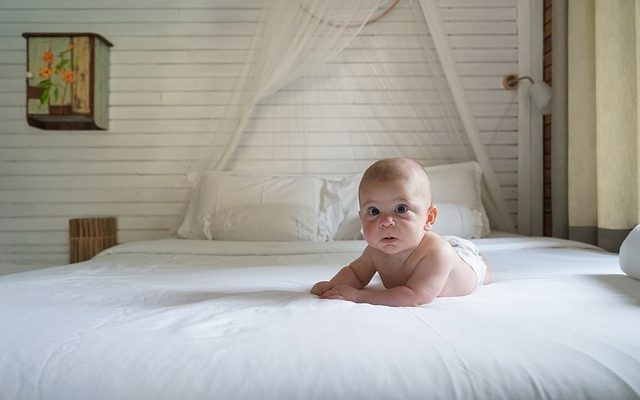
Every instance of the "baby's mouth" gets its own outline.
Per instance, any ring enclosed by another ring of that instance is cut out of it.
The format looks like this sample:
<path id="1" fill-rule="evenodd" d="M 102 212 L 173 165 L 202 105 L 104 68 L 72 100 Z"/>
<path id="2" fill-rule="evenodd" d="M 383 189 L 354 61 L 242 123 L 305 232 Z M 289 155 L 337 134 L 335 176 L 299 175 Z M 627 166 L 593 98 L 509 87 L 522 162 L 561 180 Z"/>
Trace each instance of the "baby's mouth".
<path id="1" fill-rule="evenodd" d="M 382 241 L 386 243 L 395 241 L 396 239 L 395 237 L 387 236 L 389 237 L 384 237 L 383 236 Z"/>

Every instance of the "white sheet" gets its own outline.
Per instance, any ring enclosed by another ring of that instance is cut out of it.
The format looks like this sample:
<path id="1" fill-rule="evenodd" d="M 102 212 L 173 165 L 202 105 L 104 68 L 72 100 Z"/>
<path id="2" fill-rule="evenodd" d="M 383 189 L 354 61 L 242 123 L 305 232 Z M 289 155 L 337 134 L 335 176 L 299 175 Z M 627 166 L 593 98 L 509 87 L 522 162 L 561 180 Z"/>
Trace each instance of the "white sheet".
<path id="1" fill-rule="evenodd" d="M 414 308 L 396 308 L 318 299 L 307 291 L 316 280 L 327 279 L 362 250 L 365 242 L 295 243 L 250 243 L 172 240 L 131 243 L 117 246 L 84 263 L 0 277 L 0 399 L 328 399 L 410 399 L 417 398 L 450 399 L 638 399 L 640 393 L 640 283 L 620 273 L 617 256 L 579 243 L 552 239 L 494 238 L 475 240 L 493 271 L 494 282 L 465 297 L 439 299 L 430 305 Z"/>

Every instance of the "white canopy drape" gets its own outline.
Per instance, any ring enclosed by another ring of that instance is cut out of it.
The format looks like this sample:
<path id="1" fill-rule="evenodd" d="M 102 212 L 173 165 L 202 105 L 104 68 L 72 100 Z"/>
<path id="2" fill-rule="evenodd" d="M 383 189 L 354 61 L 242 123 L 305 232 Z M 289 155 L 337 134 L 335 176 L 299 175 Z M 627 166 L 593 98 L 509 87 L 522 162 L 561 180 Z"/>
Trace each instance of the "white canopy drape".
<path id="1" fill-rule="evenodd" d="M 287 159 L 287 172 L 310 173 L 339 170 L 348 173 L 361 171 L 376 158 L 407 156 L 429 165 L 477 159 L 482 168 L 485 185 L 485 206 L 494 227 L 506 231 L 514 230 L 502 192 L 480 139 L 442 29 L 435 0 L 265 0 L 250 48 L 246 49 L 244 65 L 235 78 L 235 90 L 216 129 L 216 137 L 227 137 L 226 146 L 209 145 L 192 171 L 195 185 L 203 171 L 231 169 L 240 165 L 252 169 L 242 161 L 245 154 L 258 151 L 265 161 L 260 167 L 264 172 L 271 158 Z M 332 163 L 333 169 L 323 168 L 322 162 Z"/>

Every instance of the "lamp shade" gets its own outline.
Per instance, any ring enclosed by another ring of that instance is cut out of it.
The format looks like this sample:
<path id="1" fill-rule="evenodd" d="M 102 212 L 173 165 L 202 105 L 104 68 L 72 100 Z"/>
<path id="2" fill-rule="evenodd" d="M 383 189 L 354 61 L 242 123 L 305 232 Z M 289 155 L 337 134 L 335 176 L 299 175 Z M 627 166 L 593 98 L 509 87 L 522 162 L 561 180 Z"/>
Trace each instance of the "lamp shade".
<path id="1" fill-rule="evenodd" d="M 552 105 L 552 91 L 550 86 L 546 82 L 540 81 L 532 84 L 529 89 L 529 93 L 534 103 L 538 109 L 542 114 L 547 114 L 551 113 Z"/>

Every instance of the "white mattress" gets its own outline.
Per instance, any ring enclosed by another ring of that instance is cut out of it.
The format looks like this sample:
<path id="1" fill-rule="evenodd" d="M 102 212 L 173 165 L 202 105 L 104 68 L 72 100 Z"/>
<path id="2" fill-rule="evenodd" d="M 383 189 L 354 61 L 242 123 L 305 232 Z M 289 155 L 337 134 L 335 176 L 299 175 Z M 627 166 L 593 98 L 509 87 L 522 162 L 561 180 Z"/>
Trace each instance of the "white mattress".
<path id="1" fill-rule="evenodd" d="M 319 299 L 307 292 L 314 282 L 329 278 L 363 249 L 365 242 L 295 243 L 258 243 L 164 240 L 117 245 L 88 262 L 0 277 L 0 399 L 541 399 L 640 399 L 640 282 L 621 274 L 616 255 L 570 241 L 505 237 L 475 240 L 492 269 L 494 282 L 465 297 L 440 298 L 430 305 L 414 308 L 397 308 Z"/>

